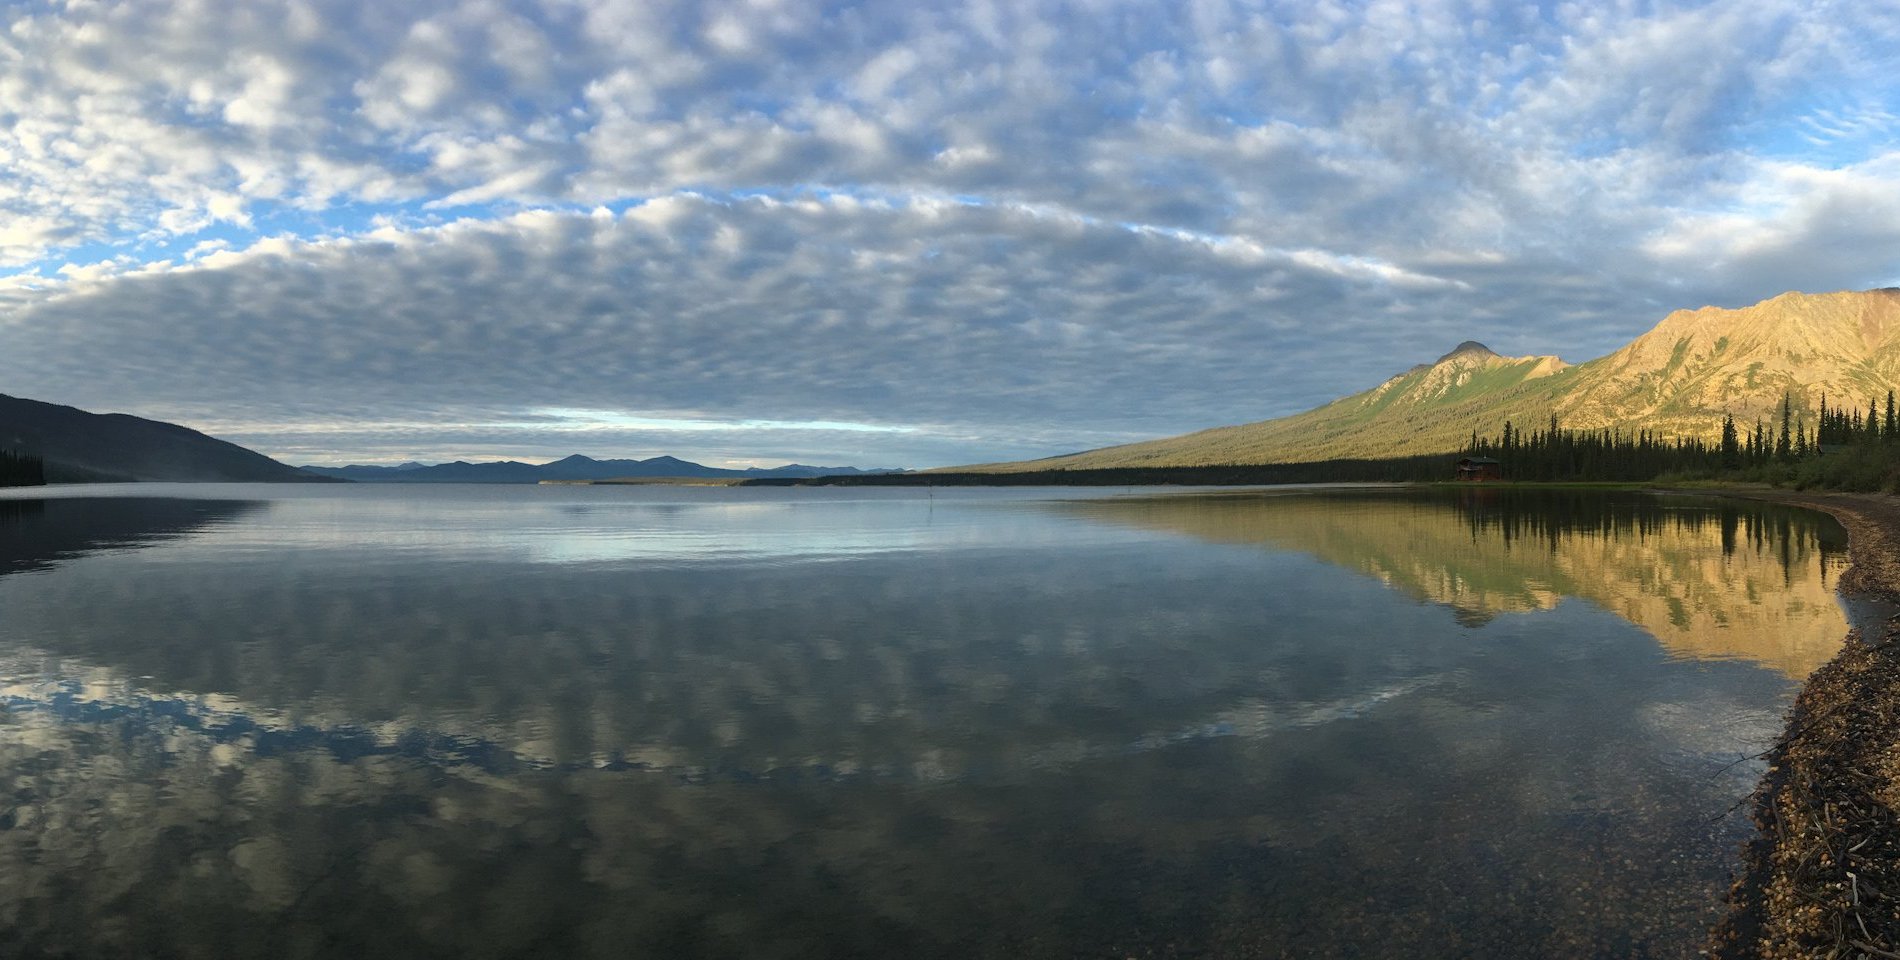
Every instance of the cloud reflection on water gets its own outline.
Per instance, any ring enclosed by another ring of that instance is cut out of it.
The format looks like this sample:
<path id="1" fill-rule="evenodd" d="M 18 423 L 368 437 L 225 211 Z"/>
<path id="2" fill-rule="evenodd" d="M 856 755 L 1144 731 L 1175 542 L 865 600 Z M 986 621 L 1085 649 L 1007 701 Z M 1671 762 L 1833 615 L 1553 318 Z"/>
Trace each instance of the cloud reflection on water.
<path id="1" fill-rule="evenodd" d="M 0 576 L 7 705 L 0 724 L 0 943 L 15 953 L 420 956 L 840 956 L 1007 957 L 1167 954 L 1427 957 L 1455 947 L 1482 955 L 1635 956 L 1700 932 L 1746 824 L 1714 818 L 1748 788 L 1753 768 L 1722 766 L 1772 735 L 1785 679 L 1740 663 L 1671 664 L 1646 635 L 1583 603 L 1461 627 L 1442 610 L 1294 550 L 1229 549 L 1193 532 L 1255 528 L 1335 534 L 1285 521 L 1284 506 L 1182 508 L 1219 521 L 1203 529 L 1160 500 L 1073 505 L 796 504 L 746 514 L 746 525 L 852 523 L 918 547 L 815 561 L 681 563 L 652 553 L 558 564 L 484 551 L 468 527 L 500 540 L 612 533 L 624 509 L 505 511 L 392 493 L 375 509 L 320 496 L 85 542 L 155 542 L 156 549 L 54 549 L 26 576 Z M 1693 526 L 1663 522 L 1604 533 L 1702 544 Z M 1779 520 L 1758 527 L 1778 564 Z M 1545 551 L 1552 539 L 1524 536 L 1510 550 Z M 1588 540 L 1558 529 L 1557 548 Z"/>

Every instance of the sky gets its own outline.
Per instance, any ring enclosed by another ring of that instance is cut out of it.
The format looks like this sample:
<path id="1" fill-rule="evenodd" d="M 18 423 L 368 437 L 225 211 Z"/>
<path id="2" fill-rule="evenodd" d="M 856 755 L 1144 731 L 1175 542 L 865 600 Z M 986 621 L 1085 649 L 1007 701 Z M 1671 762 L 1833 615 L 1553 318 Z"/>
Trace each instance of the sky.
<path id="1" fill-rule="evenodd" d="M 1614 350 L 1677 308 L 1745 305 L 1777 294 L 1900 285 L 1900 5 L 1893 0 L 1750 0 L 1717 3 L 1231 2 L 1220 0 L 824 3 L 799 0 L 0 0 L 0 393 L 179 422 L 296 464 L 672 455 L 716 465 L 932 466 L 1043 456 L 1293 413 L 1361 389 L 1474 338 L 1503 353 L 1585 360 Z"/>

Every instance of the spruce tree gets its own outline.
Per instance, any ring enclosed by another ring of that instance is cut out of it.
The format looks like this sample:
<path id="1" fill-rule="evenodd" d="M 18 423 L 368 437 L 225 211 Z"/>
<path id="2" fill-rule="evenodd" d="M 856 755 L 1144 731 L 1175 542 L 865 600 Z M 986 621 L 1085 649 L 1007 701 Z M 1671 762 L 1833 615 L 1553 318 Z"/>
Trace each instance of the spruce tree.
<path id="1" fill-rule="evenodd" d="M 1784 393 L 1781 415 L 1780 430 L 1776 440 L 1775 451 L 1775 456 L 1778 461 L 1785 463 L 1793 462 L 1793 449 L 1791 433 L 1792 427 L 1792 416 L 1791 401 L 1788 395 Z"/>
<path id="2" fill-rule="evenodd" d="M 1741 452 L 1736 428 L 1732 415 L 1725 415 L 1722 431 L 1721 444 L 1721 461 L 1723 469 L 1732 471 L 1741 468 Z"/>
<path id="3" fill-rule="evenodd" d="M 10 451 L 0 450 L 0 487 L 11 486 L 35 486 L 45 484 L 43 462 L 39 457 L 22 453 L 17 454 Z"/>

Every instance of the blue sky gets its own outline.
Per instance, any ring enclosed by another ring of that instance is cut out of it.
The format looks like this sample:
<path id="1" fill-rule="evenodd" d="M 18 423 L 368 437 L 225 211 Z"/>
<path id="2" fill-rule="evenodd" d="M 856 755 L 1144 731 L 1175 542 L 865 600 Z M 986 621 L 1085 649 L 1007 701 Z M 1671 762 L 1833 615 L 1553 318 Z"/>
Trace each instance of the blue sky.
<path id="1" fill-rule="evenodd" d="M 295 463 L 672 455 L 721 464 L 806 463 L 924 466 L 1038 456 L 1291 413 L 1362 388 L 1472 338 L 1505 352 L 1587 359 L 1615 349 L 1674 309 L 1900 282 L 1900 12 L 1890 2 L 1582 3 L 1011 2 L 847 4 L 777 0 L 487 0 L 391 4 L 377 0 L 43 1 L 8 5 L 0 35 L 0 392 L 187 423 Z"/>

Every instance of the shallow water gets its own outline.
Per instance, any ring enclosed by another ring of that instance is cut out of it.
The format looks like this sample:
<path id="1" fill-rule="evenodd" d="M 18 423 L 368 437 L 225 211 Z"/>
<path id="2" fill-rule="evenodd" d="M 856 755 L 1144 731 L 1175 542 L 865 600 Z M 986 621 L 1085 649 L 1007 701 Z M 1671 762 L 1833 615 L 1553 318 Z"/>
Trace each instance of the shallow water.
<path id="1" fill-rule="evenodd" d="M 1835 649 L 1847 627 L 1830 589 L 1845 546 L 1834 522 L 1813 513 L 1716 501 L 1586 493 L 962 491 L 610 487 L 146 486 L 8 493 L 0 523 L 0 956 L 585 956 L 589 957 L 1688 956 L 1713 917 L 1748 824 L 1733 808 L 1761 770 L 1745 758 L 1772 740 L 1794 683 Z"/>

